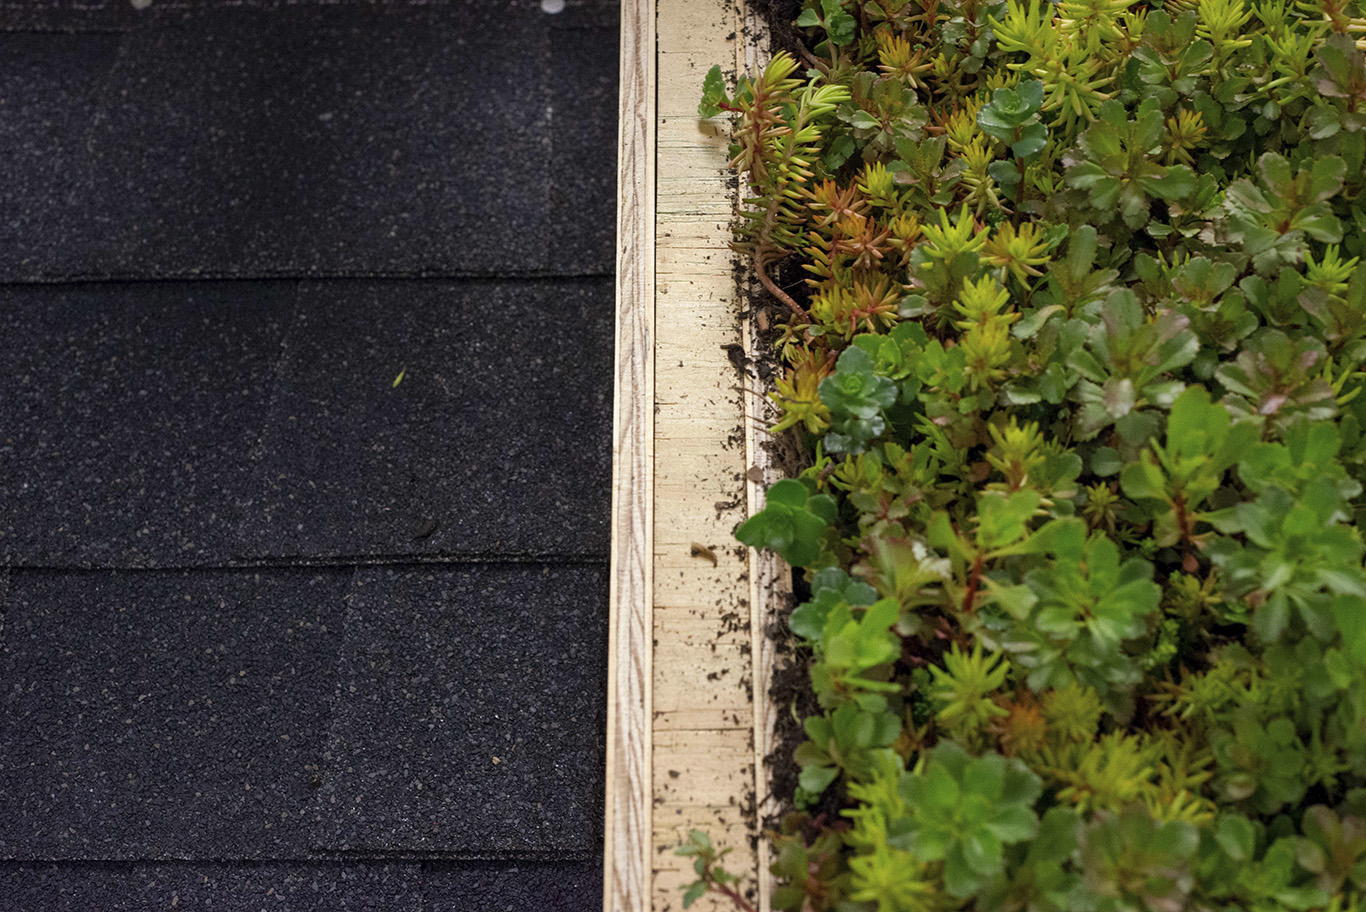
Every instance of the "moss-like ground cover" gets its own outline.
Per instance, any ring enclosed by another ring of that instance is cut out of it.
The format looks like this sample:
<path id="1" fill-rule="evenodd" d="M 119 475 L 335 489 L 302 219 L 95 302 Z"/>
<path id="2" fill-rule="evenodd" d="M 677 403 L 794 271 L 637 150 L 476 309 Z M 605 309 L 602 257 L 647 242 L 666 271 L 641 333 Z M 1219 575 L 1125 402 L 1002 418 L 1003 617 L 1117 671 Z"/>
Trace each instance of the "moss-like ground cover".
<path id="1" fill-rule="evenodd" d="M 803 570 L 812 595 L 789 618 L 806 651 L 819 712 L 806 719 L 795 808 L 776 838 L 777 908 L 817 910 L 1348 910 L 1366 907 L 1366 579 L 1358 520 L 1366 471 L 1366 175 L 1366 19 L 1356 0 L 807 0 L 799 22 L 810 40 L 728 91 L 718 70 L 708 77 L 701 114 L 734 113 L 734 164 L 751 188 L 737 243 L 786 314 L 777 347 L 786 369 L 773 394 L 783 430 L 801 437 L 810 466 L 769 489 L 767 506 L 737 532 Z M 710 845 L 698 834 L 689 848 L 701 875 L 691 894 L 729 890 Z"/>

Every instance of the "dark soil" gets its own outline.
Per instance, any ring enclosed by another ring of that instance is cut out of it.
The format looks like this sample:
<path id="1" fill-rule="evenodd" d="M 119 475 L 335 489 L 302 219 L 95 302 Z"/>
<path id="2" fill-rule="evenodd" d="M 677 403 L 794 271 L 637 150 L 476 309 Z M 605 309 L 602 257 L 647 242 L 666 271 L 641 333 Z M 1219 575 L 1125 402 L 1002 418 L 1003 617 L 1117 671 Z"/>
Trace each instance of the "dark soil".
<path id="1" fill-rule="evenodd" d="M 809 681 L 810 652 L 791 634 L 787 622 L 794 607 L 810 598 L 810 589 L 801 570 L 792 570 L 792 594 L 778 610 L 776 618 L 763 632 L 775 646 L 775 663 L 768 696 L 778 710 L 775 723 L 774 749 L 766 759 L 770 774 L 770 792 L 778 807 L 761 825 L 778 831 L 782 817 L 795 809 L 791 801 L 797 790 L 801 768 L 792 755 L 806 739 L 802 720 L 821 711 Z M 783 366 L 774 345 L 782 333 L 774 324 L 755 332 L 756 348 L 749 363 L 749 381 L 771 388 L 774 376 L 782 376 Z M 794 430 L 768 437 L 764 445 L 773 465 L 783 477 L 796 477 L 808 466 L 810 457 Z M 754 319 L 762 310 L 775 325 L 786 318 L 785 307 L 764 290 L 752 274 L 740 276 L 741 291 L 750 304 L 740 319 Z M 802 303 L 808 297 L 796 263 L 790 260 L 775 268 L 775 279 Z M 832 788 L 812 813 L 837 813 L 840 801 Z"/>
<path id="2" fill-rule="evenodd" d="M 794 53 L 805 44 L 801 30 L 794 24 L 801 12 L 802 4 L 799 0 L 750 0 L 750 5 L 758 12 L 770 29 L 770 53 L 776 53 L 785 49 Z"/>
<path id="3" fill-rule="evenodd" d="M 774 644 L 777 657 L 768 696 L 778 709 L 774 735 L 775 748 L 767 759 L 771 775 L 771 793 L 779 808 L 762 825 L 778 831 L 782 817 L 793 810 L 792 800 L 798 788 L 800 765 L 793 759 L 794 750 L 807 739 L 801 722 L 821 712 L 809 680 L 810 651 L 800 646 L 787 627 L 791 609 L 809 597 L 809 589 L 800 571 L 793 571 L 793 597 L 781 609 L 778 618 L 763 632 Z M 751 381 L 771 387 L 774 377 L 783 375 L 783 366 L 773 345 L 782 334 L 777 326 L 787 319 L 787 308 L 761 287 L 749 261 L 738 264 L 736 280 L 748 305 L 740 319 L 756 321 L 756 347 L 747 366 Z M 806 44 L 801 30 L 794 24 L 802 9 L 802 0 L 750 0 L 750 4 L 770 29 L 769 53 L 774 54 L 784 50 L 797 54 Z M 774 465 L 784 477 L 796 477 L 805 467 L 810 456 L 792 431 L 768 439 L 766 446 Z M 794 257 L 769 266 L 774 282 L 805 307 L 810 299 L 805 272 Z M 811 814 L 838 814 L 839 796 L 831 788 Z"/>
<path id="4" fill-rule="evenodd" d="M 774 735 L 774 749 L 767 759 L 771 775 L 771 794 L 779 807 L 763 822 L 764 828 L 779 830 L 782 817 L 794 810 L 792 800 L 797 791 L 801 767 L 793 758 L 794 752 L 806 739 L 802 720 L 820 714 L 821 710 L 810 684 L 809 671 L 810 651 L 799 645 L 788 629 L 788 618 L 793 607 L 809 598 L 810 592 L 801 572 L 793 571 L 793 598 L 783 609 L 780 617 L 764 633 L 774 642 L 777 655 L 769 697 L 778 709 Z M 837 819 L 842 797 L 836 788 L 827 789 L 818 805 L 808 810 L 812 816 L 824 815 Z"/>
<path id="5" fill-rule="evenodd" d="M 784 610 L 782 619 L 769 627 L 764 633 L 775 642 L 778 655 L 768 696 L 778 709 L 775 727 L 773 752 L 767 759 L 771 773 L 771 793 L 781 806 L 772 820 L 763 821 L 766 827 L 777 829 L 780 816 L 791 810 L 791 800 L 797 789 L 800 767 L 793 758 L 793 752 L 805 739 L 801 720 L 819 709 L 810 686 L 808 669 L 809 652 L 796 646 L 786 626 L 788 610 Z"/>

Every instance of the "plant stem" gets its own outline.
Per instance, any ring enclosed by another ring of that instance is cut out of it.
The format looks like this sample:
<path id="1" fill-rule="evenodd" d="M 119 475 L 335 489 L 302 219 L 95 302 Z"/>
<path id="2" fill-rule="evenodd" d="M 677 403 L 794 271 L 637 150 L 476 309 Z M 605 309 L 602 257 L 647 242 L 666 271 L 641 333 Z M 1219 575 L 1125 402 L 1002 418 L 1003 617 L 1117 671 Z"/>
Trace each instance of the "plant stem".
<path id="1" fill-rule="evenodd" d="M 985 560 L 985 554 L 979 552 L 970 571 L 967 588 L 964 596 L 962 608 L 963 613 L 969 615 L 974 612 L 976 599 L 981 583 Z"/>
<path id="2" fill-rule="evenodd" d="M 713 892 L 717 892 L 731 900 L 741 912 L 758 912 L 757 907 L 746 899 L 732 886 L 719 884 L 710 879 L 708 888 Z"/>
<path id="3" fill-rule="evenodd" d="M 1019 181 L 1016 186 L 1014 211 L 1012 215 L 1012 221 L 1015 226 L 1019 227 L 1021 220 L 1021 210 L 1024 193 L 1024 181 L 1026 170 L 1026 165 L 1023 158 L 1019 157 L 1016 158 L 1019 176 Z"/>
<path id="4" fill-rule="evenodd" d="M 1183 558 L 1183 570 L 1188 573 L 1194 573 L 1199 567 L 1198 559 L 1192 551 L 1193 524 L 1187 512 L 1184 495 L 1178 491 L 1174 496 L 1173 505 L 1181 541 Z"/>
<path id="5" fill-rule="evenodd" d="M 778 286 L 769 275 L 766 267 L 771 258 L 768 252 L 762 249 L 756 249 L 753 258 L 757 274 L 762 285 L 773 295 L 793 312 L 806 322 L 810 322 L 810 318 L 807 312 L 789 295 Z"/>

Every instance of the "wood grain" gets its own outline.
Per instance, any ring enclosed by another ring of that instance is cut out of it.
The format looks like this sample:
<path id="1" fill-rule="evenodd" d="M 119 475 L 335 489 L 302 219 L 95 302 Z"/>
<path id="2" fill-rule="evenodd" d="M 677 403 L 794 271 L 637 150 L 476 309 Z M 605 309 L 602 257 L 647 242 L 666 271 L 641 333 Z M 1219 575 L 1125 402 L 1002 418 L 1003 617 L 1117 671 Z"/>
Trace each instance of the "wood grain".
<path id="1" fill-rule="evenodd" d="M 604 912 L 644 912 L 651 876 L 652 819 L 650 737 L 652 543 L 651 494 L 653 487 L 654 312 L 655 104 L 655 0 L 624 0 L 621 5 L 616 308 L 612 513 L 604 860 Z"/>
<path id="2" fill-rule="evenodd" d="M 696 113 L 704 74 L 715 63 L 732 75 L 753 53 L 746 42 L 747 11 L 735 0 L 656 0 L 650 5 L 624 0 L 622 23 L 622 190 L 619 226 L 617 418 L 613 510 L 613 583 L 605 899 L 605 912 L 681 909 L 681 887 L 694 879 L 690 861 L 674 854 L 691 829 L 704 829 L 718 846 L 729 848 L 726 869 L 744 876 L 753 901 L 767 912 L 769 895 L 757 797 L 765 791 L 772 711 L 767 698 L 770 656 L 764 625 L 774 571 L 732 537 L 761 490 L 747 480 L 753 464 L 765 465 L 754 424 L 766 407 L 754 379 L 733 366 L 727 348 L 749 344 L 729 243 L 736 199 L 733 180 L 726 166 L 729 124 L 725 117 L 703 122 Z M 731 903 L 706 896 L 691 908 L 703 912 L 734 909 Z"/>
<path id="3" fill-rule="evenodd" d="M 659 912 L 681 909 L 681 887 L 695 879 L 690 866 L 673 853 L 692 827 L 706 831 L 717 845 L 732 849 L 724 864 L 755 888 L 753 684 L 747 552 L 733 539 L 733 528 L 747 516 L 744 377 L 732 364 L 726 347 L 744 344 L 730 248 L 734 195 L 726 165 L 730 126 L 725 117 L 703 122 L 697 114 L 703 76 L 714 63 L 732 71 L 736 62 L 740 10 L 732 0 L 658 0 L 658 121 L 656 240 L 656 312 L 654 650 L 653 682 L 654 860 L 651 908 Z M 728 901 L 706 897 L 692 908 L 718 911 L 734 909 Z M 697 544 L 711 551 L 717 561 L 697 557 Z"/>

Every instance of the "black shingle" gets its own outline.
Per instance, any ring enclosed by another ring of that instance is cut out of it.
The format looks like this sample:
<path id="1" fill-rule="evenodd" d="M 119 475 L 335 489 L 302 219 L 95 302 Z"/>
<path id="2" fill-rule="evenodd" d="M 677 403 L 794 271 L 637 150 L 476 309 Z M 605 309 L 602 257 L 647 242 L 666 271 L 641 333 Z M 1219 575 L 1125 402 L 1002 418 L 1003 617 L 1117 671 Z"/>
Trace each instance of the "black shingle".
<path id="1" fill-rule="evenodd" d="M 421 884 L 421 871 L 419 865 L 365 864 L 345 865 L 285 863 L 242 865 L 196 862 L 185 864 L 92 864 L 86 865 L 0 864 L 0 908 L 17 912 L 251 912 L 428 912 Z M 476 878 L 470 885 L 476 891 L 480 886 Z"/>
<path id="2" fill-rule="evenodd" d="M 607 581 L 604 568 L 583 566 L 485 565 L 476 567 L 359 571 L 349 600 L 337 707 L 313 819 L 317 820 L 316 844 L 350 853 L 411 852 L 481 857 L 505 852 L 592 855 L 600 853 L 604 751 Z"/>
<path id="3" fill-rule="evenodd" d="M 246 553 L 279 557 L 354 555 L 601 556 L 607 548 L 610 463 L 612 285 L 606 280 L 563 283 L 328 283 L 306 288 L 290 344 L 290 356 L 263 440 L 257 483 L 261 507 L 244 512 L 240 538 Z"/>
<path id="4" fill-rule="evenodd" d="M 48 213 L 60 208 L 80 215 L 66 224 L 35 219 L 0 250 L 0 281 L 84 277 L 294 276 L 608 274 L 614 261 L 610 233 L 577 228 L 584 212 L 611 217 L 614 142 L 603 142 L 590 156 L 573 147 L 615 135 L 616 97 L 604 89 L 607 69 L 616 56 L 615 29 L 598 8 L 570 8 L 554 17 L 525 4 L 218 6 L 164 11 L 122 34 L 117 64 L 108 72 L 108 34 L 64 38 L 99 53 L 75 74 L 22 84 L 28 108 L 60 111 L 49 141 L 70 158 L 60 173 L 70 190 L 53 185 L 50 160 L 23 156 L 32 138 L 0 132 L 0 155 L 13 166 L 11 212 Z M 100 95 L 93 118 L 65 103 L 62 92 Z M 28 34 L 0 34 L 0 60 L 34 41 Z M 586 66 L 590 85 L 565 89 L 561 72 Z M 557 157 L 551 134 L 558 129 L 569 148 Z M 586 166 L 596 176 L 586 181 L 574 172 Z M 573 243 L 558 242 L 568 226 Z M 56 54 L 44 66 L 63 66 Z"/>
<path id="5" fill-rule="evenodd" d="M 0 912 L 190 910 L 575 912 L 600 908 L 610 432 L 617 41 L 615 0 L 570 0 L 561 15 L 543 14 L 538 0 L 157 0 L 140 12 L 127 0 L 0 0 L 0 339 L 0 460 L 8 483 L 0 504 Z"/>
<path id="6" fill-rule="evenodd" d="M 293 322 L 297 288 L 293 283 L 168 284 L 0 287 L 0 376 L 5 377 L 5 395 L 0 396 L 0 462 L 6 466 L 6 494 L 0 500 L 0 561 L 7 564 L 123 567 L 210 564 L 237 548 L 238 502 L 250 493 L 252 464 L 277 380 L 287 329 Z"/>
<path id="7" fill-rule="evenodd" d="M 526 15 L 540 6 L 540 0 L 435 0 L 334 0 L 146 0 L 135 7 L 132 0 L 109 0 L 102 2 L 87 0 L 0 0 L 0 31 L 119 32 L 178 24 L 192 25 L 215 6 L 245 8 L 260 11 L 276 11 L 288 7 L 311 6 L 339 8 L 344 15 L 348 7 L 370 9 L 385 7 L 401 10 L 406 7 L 441 5 L 467 10 L 502 10 L 517 15 Z M 564 10 L 574 15 L 567 18 L 586 17 L 608 24 L 614 23 L 618 15 L 619 0 L 566 0 Z"/>
<path id="8" fill-rule="evenodd" d="M 133 572 L 9 571 L 0 670 L 0 859 L 285 859 L 342 853 L 488 857 L 508 854 L 592 857 L 600 843 L 605 681 L 606 570 L 584 565 L 486 565 L 463 567 L 316 571 L 308 570 Z"/>
<path id="9" fill-rule="evenodd" d="M 342 629 L 343 602 L 350 571 L 290 570 L 262 572 L 10 572 L 0 659 L 0 855 L 11 859 L 294 858 L 306 856 L 314 822 L 307 817 L 316 793 Z"/>
<path id="10" fill-rule="evenodd" d="M 558 863 L 502 862 L 328 864 L 289 862 L 236 865 L 196 862 L 182 864 L 114 863 L 63 865 L 0 862 L 0 908 L 17 912 L 164 912 L 182 910 L 213 912 L 516 912 L 594 912 L 601 908 L 601 859 Z"/>
<path id="11" fill-rule="evenodd" d="M 495 864 L 466 862 L 454 863 L 433 862 L 424 866 L 423 883 L 428 906 L 426 912 L 470 912 L 473 908 L 483 912 L 596 912 L 602 908 L 602 861 L 600 856 L 587 861 L 556 863 L 537 863 L 523 862 Z"/>
<path id="12" fill-rule="evenodd" d="M 603 117 L 602 112 L 616 110 L 618 93 L 617 28 L 586 26 L 551 30 L 551 56 L 554 73 L 549 135 L 552 149 L 552 179 L 550 183 L 550 256 L 553 262 L 561 257 L 578 263 L 610 263 L 614 246 L 617 197 L 616 182 L 617 117 Z"/>
<path id="13" fill-rule="evenodd" d="M 88 168 L 87 140 L 97 118 L 98 94 L 114 67 L 119 46 L 116 34 L 74 35 L 21 33 L 0 36 L 0 161 L 4 161 L 4 178 L 0 183 L 0 278 L 45 272 L 70 255 L 65 247 L 93 231 L 83 200 L 75 185 Z"/>
<path id="14" fill-rule="evenodd" d="M 31 566 L 186 566 L 252 563 L 267 558 L 322 560 L 386 557 L 601 555 L 606 549 L 610 457 L 611 283 L 596 279 L 578 281 L 440 282 L 200 283 L 0 287 L 0 375 L 10 378 L 10 393 L 0 398 L 0 455 L 10 480 L 9 494 L 0 500 L 0 563 Z"/>

